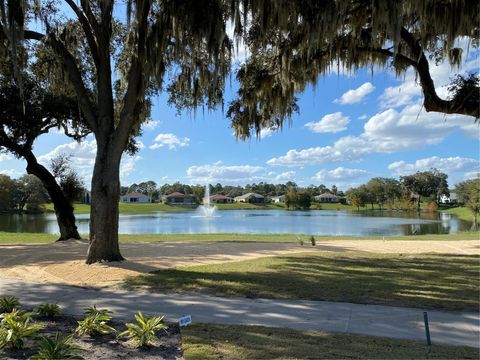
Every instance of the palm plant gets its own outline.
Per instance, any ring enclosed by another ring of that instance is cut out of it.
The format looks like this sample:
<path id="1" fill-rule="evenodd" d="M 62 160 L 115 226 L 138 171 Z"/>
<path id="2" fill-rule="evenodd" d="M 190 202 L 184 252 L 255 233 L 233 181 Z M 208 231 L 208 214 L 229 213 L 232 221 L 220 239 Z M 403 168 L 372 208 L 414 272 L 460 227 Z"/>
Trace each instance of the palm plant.
<path id="1" fill-rule="evenodd" d="M 61 313 L 61 309 L 59 305 L 57 304 L 56 304 L 45 303 L 38 306 L 35 311 L 37 315 L 49 318 L 53 318 Z"/>
<path id="2" fill-rule="evenodd" d="M 19 300 L 15 297 L 11 296 L 9 297 L 4 297 L 0 299 L 0 313 L 8 313 L 12 312 L 15 308 L 19 308 L 20 306 Z"/>
<path id="3" fill-rule="evenodd" d="M 0 315 L 1 320 L 0 325 L 0 350 L 8 345 L 12 348 L 19 349 L 23 348 L 26 339 L 35 337 L 38 331 L 43 330 L 43 325 L 32 323 L 31 314 L 19 309 L 15 309 L 11 312 Z"/>
<path id="4" fill-rule="evenodd" d="M 153 316 L 144 315 L 139 311 L 135 316 L 137 323 L 126 323 L 127 330 L 118 335 L 123 336 L 127 335 L 138 347 L 145 346 L 151 346 L 156 339 L 157 341 L 156 333 L 159 331 L 168 327 L 163 321 L 164 316 L 159 317 Z"/>
<path id="5" fill-rule="evenodd" d="M 75 333 L 81 336 L 88 335 L 92 337 L 100 335 L 104 335 L 115 332 L 117 331 L 115 329 L 106 323 L 111 320 L 112 311 L 105 309 L 98 309 L 94 306 L 86 309 L 84 314 L 85 316 L 83 320 L 79 321 L 77 326 L 75 330 Z"/>
<path id="6" fill-rule="evenodd" d="M 79 346 L 72 343 L 73 335 L 64 336 L 59 332 L 57 332 L 54 338 L 43 337 L 39 349 L 38 353 L 31 357 L 31 359 L 48 360 L 83 360 L 84 358 L 76 353 L 77 351 L 84 350 Z"/>

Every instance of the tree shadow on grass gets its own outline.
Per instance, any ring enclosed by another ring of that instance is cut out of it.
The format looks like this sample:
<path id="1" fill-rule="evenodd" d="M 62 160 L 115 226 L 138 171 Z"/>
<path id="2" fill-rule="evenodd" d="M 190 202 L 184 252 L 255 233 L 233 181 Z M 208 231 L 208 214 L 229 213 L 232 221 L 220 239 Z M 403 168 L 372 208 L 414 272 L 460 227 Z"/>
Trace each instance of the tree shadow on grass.
<path id="1" fill-rule="evenodd" d="M 338 256 L 316 254 L 308 256 L 283 256 L 271 259 L 258 259 L 245 262 L 243 267 L 237 266 L 243 262 L 213 266 L 201 266 L 183 269 L 158 271 L 152 274 L 129 279 L 126 283 L 127 288 L 143 286 L 151 290 L 161 292 L 166 291 L 183 292 L 198 291 L 218 295 L 239 296 L 263 298 L 322 300 L 361 303 L 392 305 L 440 309 L 477 311 L 479 304 L 479 287 L 478 283 L 479 265 L 479 257 L 467 255 L 430 255 L 412 256 L 372 255 Z"/>
<path id="2" fill-rule="evenodd" d="M 371 359 L 385 359 L 389 358 L 402 359 L 439 358 L 478 358 L 479 349 L 464 347 L 449 347 L 436 345 L 430 348 L 418 342 L 374 337 L 317 332 L 308 332 L 279 328 L 272 328 L 257 326 L 231 326 L 204 324 L 198 324 L 184 331 L 183 339 L 186 355 L 192 358 L 203 358 L 210 353 L 214 358 L 243 359 L 299 358 L 304 359 L 344 359 L 348 358 Z"/>

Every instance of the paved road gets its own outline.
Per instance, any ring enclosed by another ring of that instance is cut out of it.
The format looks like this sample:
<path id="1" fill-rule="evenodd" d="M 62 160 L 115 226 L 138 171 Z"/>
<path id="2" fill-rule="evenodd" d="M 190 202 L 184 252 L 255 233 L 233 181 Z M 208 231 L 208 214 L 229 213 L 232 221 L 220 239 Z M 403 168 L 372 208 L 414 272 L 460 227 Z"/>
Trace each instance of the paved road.
<path id="1" fill-rule="evenodd" d="M 154 294 L 78 287 L 28 282 L 13 280 L 0 280 L 0 296 L 12 295 L 18 297 L 24 305 L 32 306 L 45 302 L 56 302 L 64 308 L 67 313 L 80 314 L 85 307 L 95 304 L 100 307 L 107 307 L 113 310 L 117 318 L 129 319 L 136 310 L 151 313 L 165 314 L 168 321 L 175 321 L 180 315 L 191 314 L 194 322 L 233 324 L 244 324 L 296 328 L 300 330 L 314 330 L 350 333 L 425 341 L 423 318 L 423 311 L 419 309 L 373 305 L 312 301 L 296 301 L 236 298 L 225 298 L 196 294 Z M 428 311 L 432 341 L 436 343 L 479 347 L 480 339 L 480 317 L 478 313 L 459 313 L 435 311 Z"/>

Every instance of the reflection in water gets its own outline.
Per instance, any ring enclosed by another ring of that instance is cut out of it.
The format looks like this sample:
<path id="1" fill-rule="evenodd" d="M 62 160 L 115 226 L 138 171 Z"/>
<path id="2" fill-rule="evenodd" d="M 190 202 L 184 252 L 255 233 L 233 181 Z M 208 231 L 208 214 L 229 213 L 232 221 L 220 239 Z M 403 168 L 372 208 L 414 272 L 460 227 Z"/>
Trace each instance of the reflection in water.
<path id="1" fill-rule="evenodd" d="M 146 233 L 173 234 L 218 233 L 294 233 L 299 234 L 373 236 L 428 234 L 445 234 L 471 230 L 471 223 L 457 218 L 449 214 L 439 213 L 412 213 L 393 211 L 331 211 L 327 210 L 297 211 L 271 210 L 219 210 L 216 217 L 207 218 L 195 216 L 195 213 L 190 211 L 170 213 L 162 212 L 150 214 L 120 215 L 119 233 L 136 234 Z M 59 233 L 54 213 L 43 215 L 0 215 L 0 231 L 15 232 L 48 233 Z M 77 224 L 81 233 L 87 233 L 89 225 L 89 215 L 77 215 Z"/>

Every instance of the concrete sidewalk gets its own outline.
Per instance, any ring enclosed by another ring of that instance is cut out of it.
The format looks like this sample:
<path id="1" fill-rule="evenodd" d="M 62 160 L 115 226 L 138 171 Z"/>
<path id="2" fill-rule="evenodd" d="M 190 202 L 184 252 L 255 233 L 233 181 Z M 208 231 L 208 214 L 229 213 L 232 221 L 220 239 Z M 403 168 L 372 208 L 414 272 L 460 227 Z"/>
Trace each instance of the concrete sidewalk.
<path id="1" fill-rule="evenodd" d="M 168 321 L 174 321 L 184 314 L 192 315 L 194 322 L 232 324 L 257 325 L 294 328 L 301 330 L 312 330 L 349 333 L 425 341 L 425 334 L 422 309 L 316 301 L 296 301 L 261 299 L 224 298 L 198 294 L 159 294 L 106 290 L 10 280 L 0 280 L 0 296 L 17 296 L 24 305 L 31 306 L 46 302 L 56 302 L 64 308 L 66 313 L 81 314 L 84 308 L 95 304 L 99 307 L 107 307 L 114 311 L 114 316 L 121 319 L 131 319 L 136 311 L 148 313 L 165 314 Z M 436 311 L 428 311 L 430 323 L 431 336 L 433 343 L 480 347 L 480 313 L 460 313 Z"/>

